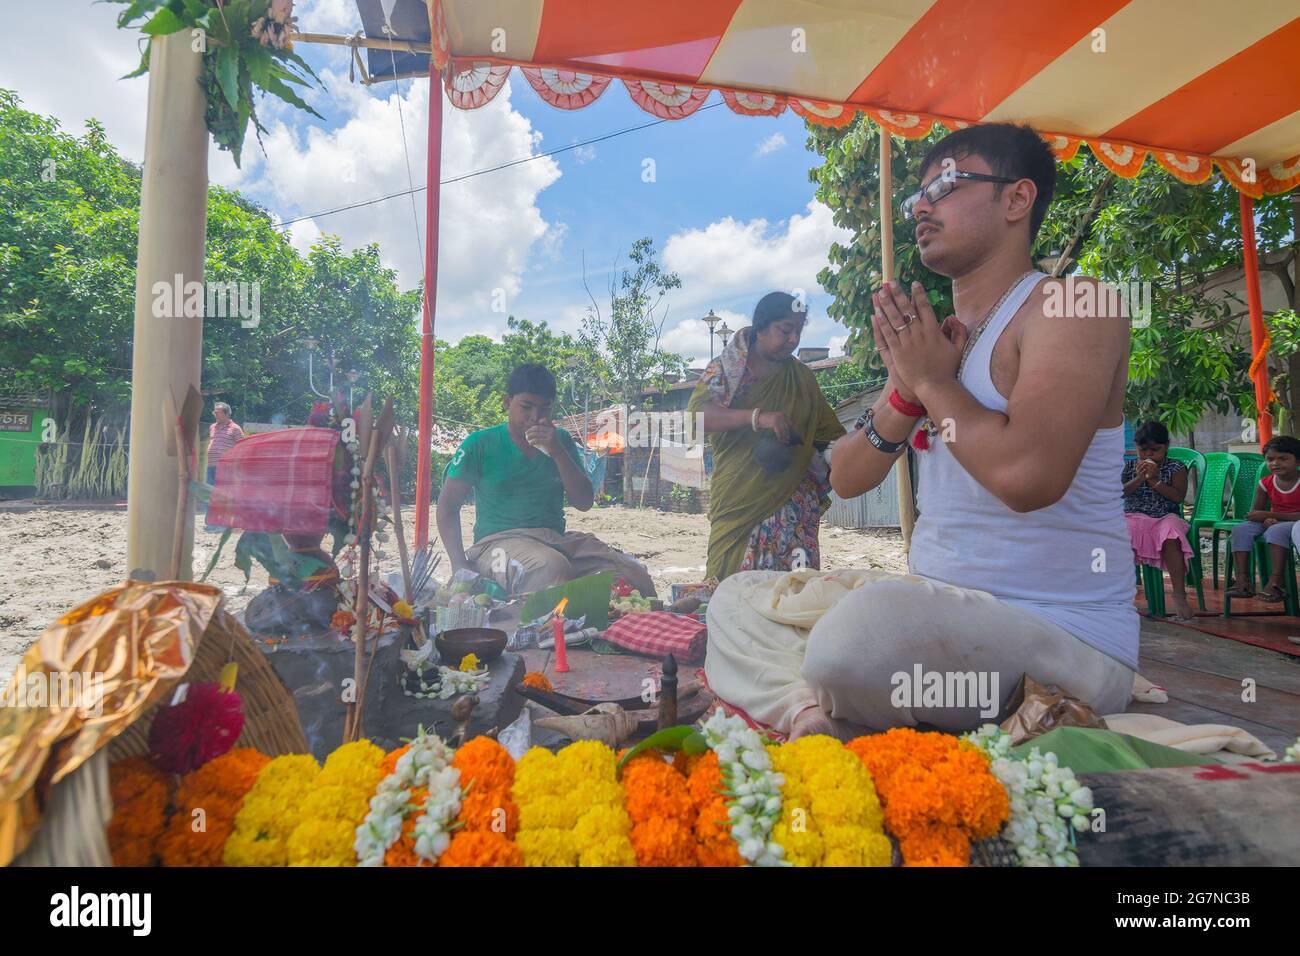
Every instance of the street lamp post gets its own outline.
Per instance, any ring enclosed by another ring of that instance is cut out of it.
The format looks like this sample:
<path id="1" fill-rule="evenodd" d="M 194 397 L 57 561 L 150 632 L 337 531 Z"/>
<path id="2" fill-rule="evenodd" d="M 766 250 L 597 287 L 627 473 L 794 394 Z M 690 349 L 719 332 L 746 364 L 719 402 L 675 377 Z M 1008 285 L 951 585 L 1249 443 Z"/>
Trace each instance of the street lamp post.
<path id="1" fill-rule="evenodd" d="M 332 401 L 332 394 L 325 394 L 316 389 L 314 382 L 314 354 L 320 344 L 319 340 L 310 336 L 299 341 L 308 352 L 309 368 L 309 387 L 314 394 L 321 398 Z M 335 365 L 335 359 L 332 350 L 330 356 L 326 363 L 330 370 L 329 391 L 333 392 L 333 376 Z"/>
<path id="2" fill-rule="evenodd" d="M 716 333 L 722 341 L 723 348 L 725 349 L 732 333 L 724 321 L 720 324 L 716 330 Z"/>
<path id="3" fill-rule="evenodd" d="M 354 399 L 353 394 L 355 384 L 362 374 L 359 370 L 353 368 L 346 373 L 346 377 L 349 383 L 349 413 L 354 407 Z"/>
<path id="4" fill-rule="evenodd" d="M 714 331 L 715 327 L 719 321 L 719 318 L 711 308 L 707 314 L 703 319 L 709 330 L 710 354 L 710 363 L 714 357 Z"/>

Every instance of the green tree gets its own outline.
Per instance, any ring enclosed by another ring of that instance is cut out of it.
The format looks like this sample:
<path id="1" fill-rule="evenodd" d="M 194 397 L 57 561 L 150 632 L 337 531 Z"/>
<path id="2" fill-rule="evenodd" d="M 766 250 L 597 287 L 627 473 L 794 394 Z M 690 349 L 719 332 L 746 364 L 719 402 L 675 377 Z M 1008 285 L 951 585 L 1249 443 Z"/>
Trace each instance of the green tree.
<path id="1" fill-rule="evenodd" d="M 24 111 L 15 93 L 0 89 L 0 191 L 6 198 L 0 218 L 0 365 L 26 390 L 54 392 L 57 417 L 75 430 L 92 407 L 124 418 L 130 395 L 140 172 L 105 141 L 102 127 L 92 120 L 81 138 L 62 132 L 54 120 Z M 237 193 L 214 186 L 209 188 L 205 279 L 258 284 L 259 320 L 250 329 L 238 318 L 207 317 L 204 332 L 203 387 L 206 394 L 229 401 L 240 419 L 304 422 L 312 401 L 302 340 L 311 335 L 335 351 L 340 371 L 355 367 L 362 372 L 361 387 L 396 399 L 400 421 L 415 423 L 418 370 L 420 289 L 401 291 L 395 271 L 383 267 L 376 245 L 345 253 L 338 237 L 325 237 L 303 258 L 264 210 Z"/>
<path id="2" fill-rule="evenodd" d="M 604 311 L 588 287 L 591 303 L 583 320 L 579 338 L 581 349 L 577 354 L 582 374 L 597 383 L 600 390 L 633 408 L 647 386 L 666 387 L 669 375 L 684 373 L 686 365 L 685 357 L 662 350 L 660 341 L 667 316 L 666 294 L 682 286 L 678 274 L 662 270 L 651 238 L 645 236 L 634 243 L 628 254 L 630 268 L 614 269 L 608 278 L 608 303 Z"/>

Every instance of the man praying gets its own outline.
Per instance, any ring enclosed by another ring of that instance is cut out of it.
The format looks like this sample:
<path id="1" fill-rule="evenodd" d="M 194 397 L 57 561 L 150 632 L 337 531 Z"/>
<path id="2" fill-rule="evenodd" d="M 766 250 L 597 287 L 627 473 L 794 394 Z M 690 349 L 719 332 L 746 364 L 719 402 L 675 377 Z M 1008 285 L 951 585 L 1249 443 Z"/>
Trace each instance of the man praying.
<path id="1" fill-rule="evenodd" d="M 924 434 L 917 444 L 919 511 L 905 576 L 876 571 L 844 572 L 816 586 L 829 598 L 810 627 L 783 623 L 777 585 L 787 604 L 812 582 L 766 572 L 742 572 L 724 581 L 709 603 L 707 678 L 721 699 L 785 735 L 844 734 L 922 724 L 950 731 L 970 730 L 989 718 L 975 702 L 896 694 L 900 675 L 935 675 L 934 687 L 984 679 L 1003 709 L 1022 676 L 1058 686 L 1103 714 L 1122 711 L 1129 699 L 1138 658 L 1138 619 L 1134 606 L 1130 543 L 1116 480 L 1124 453 L 1123 411 L 1130 333 L 1126 315 L 1062 316 L 1046 305 L 1060 282 L 1035 269 L 1030 251 L 1053 194 L 1055 157 L 1031 128 L 993 123 L 959 130 L 935 145 L 920 164 L 922 189 L 903 202 L 902 214 L 915 222 L 920 261 L 932 271 L 951 277 L 955 315 L 939 323 L 924 287 L 888 283 L 873 296 L 873 338 L 889 377 L 881 398 L 831 450 L 831 485 L 844 499 L 878 487 L 913 435 Z M 1094 280 L 1072 276 L 1075 287 Z"/>

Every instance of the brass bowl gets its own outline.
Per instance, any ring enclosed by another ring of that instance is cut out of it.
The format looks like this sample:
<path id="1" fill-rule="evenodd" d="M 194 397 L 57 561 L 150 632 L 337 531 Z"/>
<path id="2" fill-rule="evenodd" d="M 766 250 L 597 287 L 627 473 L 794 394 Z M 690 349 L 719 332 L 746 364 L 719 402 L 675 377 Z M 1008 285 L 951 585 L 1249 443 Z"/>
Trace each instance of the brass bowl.
<path id="1" fill-rule="evenodd" d="M 456 667 L 467 654 L 474 653 L 481 663 L 485 664 L 500 657 L 506 647 L 507 635 L 505 631 L 493 628 L 456 628 L 442 632 L 435 636 L 435 645 L 445 665 Z"/>

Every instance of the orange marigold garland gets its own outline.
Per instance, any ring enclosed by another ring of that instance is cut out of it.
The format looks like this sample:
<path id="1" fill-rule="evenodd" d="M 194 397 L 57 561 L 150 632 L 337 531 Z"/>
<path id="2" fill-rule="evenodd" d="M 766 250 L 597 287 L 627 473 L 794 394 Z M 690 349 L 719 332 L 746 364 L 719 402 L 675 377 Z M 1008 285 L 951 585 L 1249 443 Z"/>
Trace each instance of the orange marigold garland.
<path id="1" fill-rule="evenodd" d="M 687 787 L 696 811 L 694 830 L 698 865 L 704 867 L 731 867 L 743 865 L 744 861 L 731 834 L 731 823 L 723 789 L 723 782 L 716 753 L 710 750 L 706 754 L 683 759 L 681 765 L 687 774 Z"/>
<path id="2" fill-rule="evenodd" d="M 651 749 L 635 757 L 624 766 L 622 776 L 628 814 L 632 821 L 630 837 L 638 866 L 684 867 L 697 865 L 697 855 L 695 835 L 696 810 L 685 777 Z"/>
<path id="3" fill-rule="evenodd" d="M 110 787 L 113 809 L 113 815 L 108 826 L 107 835 L 114 867 L 151 866 L 156 862 L 158 843 L 164 828 L 171 786 L 169 778 L 144 757 L 134 756 L 119 760 L 110 767 Z"/>
<path id="4" fill-rule="evenodd" d="M 847 746 L 870 771 L 882 802 L 886 827 L 899 841 L 905 866 L 968 866 L 970 842 L 994 836 L 1008 819 L 1009 801 L 1006 790 L 991 771 L 988 759 L 980 749 L 958 738 L 938 733 L 924 733 L 908 728 L 896 728 L 885 733 L 853 739 Z"/>
<path id="5" fill-rule="evenodd" d="M 167 866 L 222 866 L 223 852 L 246 793 L 251 790 L 261 771 L 272 759 L 250 748 L 238 748 L 212 760 L 182 778 L 175 797 L 175 812 L 158 846 L 163 864 Z"/>

